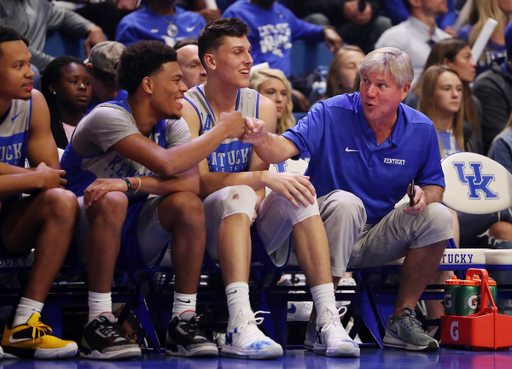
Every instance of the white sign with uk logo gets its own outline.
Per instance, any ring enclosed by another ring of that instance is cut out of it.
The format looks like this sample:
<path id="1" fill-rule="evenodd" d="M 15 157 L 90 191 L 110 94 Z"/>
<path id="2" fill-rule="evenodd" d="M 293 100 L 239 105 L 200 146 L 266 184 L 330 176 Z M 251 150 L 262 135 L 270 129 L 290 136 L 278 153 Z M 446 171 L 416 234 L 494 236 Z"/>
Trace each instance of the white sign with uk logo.
<path id="1" fill-rule="evenodd" d="M 485 156 L 473 153 L 461 152 L 446 157 L 442 162 L 442 166 L 445 177 L 446 187 L 443 198 L 443 203 L 447 206 L 453 209 L 464 213 L 477 214 L 486 214 L 503 210 L 512 206 L 512 198 L 511 194 L 512 184 L 512 174 L 500 164 Z"/>

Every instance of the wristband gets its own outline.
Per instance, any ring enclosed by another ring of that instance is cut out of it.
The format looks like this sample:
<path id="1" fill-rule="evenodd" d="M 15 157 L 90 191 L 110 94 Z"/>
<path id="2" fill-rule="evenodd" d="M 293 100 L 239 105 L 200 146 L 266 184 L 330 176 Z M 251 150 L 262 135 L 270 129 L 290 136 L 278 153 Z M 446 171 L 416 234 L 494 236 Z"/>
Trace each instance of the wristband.
<path id="1" fill-rule="evenodd" d="M 141 181 L 140 177 L 135 177 L 138 181 L 138 185 L 137 189 L 133 192 L 134 195 L 138 192 L 141 186 Z"/>
<path id="2" fill-rule="evenodd" d="M 130 181 L 125 177 L 121 177 L 121 179 L 125 181 L 127 185 L 127 192 L 132 193 L 132 186 Z"/>

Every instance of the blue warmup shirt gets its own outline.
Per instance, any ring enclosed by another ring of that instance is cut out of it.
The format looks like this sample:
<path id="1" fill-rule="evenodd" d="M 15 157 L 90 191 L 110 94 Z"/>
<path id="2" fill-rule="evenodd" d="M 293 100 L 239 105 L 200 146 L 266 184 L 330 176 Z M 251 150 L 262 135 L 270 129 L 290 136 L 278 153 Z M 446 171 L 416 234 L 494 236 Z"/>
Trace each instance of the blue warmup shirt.
<path id="1" fill-rule="evenodd" d="M 178 40 L 189 37 L 193 38 L 198 37 L 200 31 L 207 24 L 202 16 L 196 13 L 187 11 L 179 7 L 175 6 L 175 15 L 169 16 L 157 14 L 148 7 L 136 11 L 124 17 L 120 22 L 116 31 L 116 41 L 122 43 L 127 46 L 142 40 L 156 40 L 164 42 L 169 46 L 173 46 Z M 169 34 L 168 29 L 170 22 L 177 27 L 177 31 L 175 35 Z"/>
<path id="2" fill-rule="evenodd" d="M 309 175 L 319 198 L 337 189 L 348 191 L 359 197 L 365 205 L 369 224 L 376 224 L 393 209 L 395 204 L 404 196 L 412 178 L 418 186 L 435 185 L 444 187 L 444 177 L 441 166 L 437 134 L 432 122 L 423 114 L 401 103 L 398 109 L 398 118 L 391 136 L 378 146 L 375 135 L 365 120 L 359 93 L 341 95 L 322 101 L 303 119 L 294 127 L 290 128 L 282 135 L 294 143 L 300 153 L 300 157 L 311 156 L 306 175 Z"/>
<path id="3" fill-rule="evenodd" d="M 315 25 L 299 19 L 287 8 L 279 3 L 274 3 L 273 9 L 263 9 L 245 0 L 241 0 L 232 4 L 223 14 L 223 18 L 229 18 L 233 17 L 238 18 L 245 22 L 251 29 L 248 39 L 252 47 L 252 56 L 254 60 L 254 64 L 258 64 L 268 62 L 271 68 L 279 69 L 289 76 L 291 71 L 290 60 L 292 41 L 296 39 L 303 39 L 307 41 L 316 43 L 324 41 L 323 30 L 324 26 Z"/>

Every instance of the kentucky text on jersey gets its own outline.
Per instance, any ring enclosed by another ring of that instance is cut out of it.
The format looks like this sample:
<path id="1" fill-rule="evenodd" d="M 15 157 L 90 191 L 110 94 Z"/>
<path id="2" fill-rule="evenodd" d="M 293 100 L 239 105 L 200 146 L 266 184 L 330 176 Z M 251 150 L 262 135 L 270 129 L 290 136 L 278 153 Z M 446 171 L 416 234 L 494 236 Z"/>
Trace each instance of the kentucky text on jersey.
<path id="1" fill-rule="evenodd" d="M 20 142 L 16 143 L 12 141 L 16 141 L 15 137 L 6 137 L 8 138 L 0 137 L 0 160 L 1 162 L 16 166 L 20 166 L 25 160 L 24 155 L 22 152 L 23 143 Z M 12 136 L 24 136 L 24 133 L 19 133 Z"/>
<path id="2" fill-rule="evenodd" d="M 384 158 L 384 163 L 387 164 L 405 165 L 406 160 L 404 159 L 398 159 Z"/>
<path id="3" fill-rule="evenodd" d="M 103 171 L 111 173 L 106 175 L 111 178 L 127 177 L 131 177 L 138 176 L 136 177 L 145 176 L 154 176 L 154 172 L 146 173 L 142 173 L 138 171 L 134 168 L 126 163 L 124 158 L 119 155 L 115 155 L 111 161 L 107 165 Z"/>
<path id="4" fill-rule="evenodd" d="M 217 172 L 225 172 L 226 165 L 229 165 L 229 172 L 238 172 L 243 170 L 247 165 L 249 161 L 250 148 L 243 148 L 241 149 L 233 150 L 225 152 L 213 152 L 208 158 L 208 162 L 210 171 Z"/>

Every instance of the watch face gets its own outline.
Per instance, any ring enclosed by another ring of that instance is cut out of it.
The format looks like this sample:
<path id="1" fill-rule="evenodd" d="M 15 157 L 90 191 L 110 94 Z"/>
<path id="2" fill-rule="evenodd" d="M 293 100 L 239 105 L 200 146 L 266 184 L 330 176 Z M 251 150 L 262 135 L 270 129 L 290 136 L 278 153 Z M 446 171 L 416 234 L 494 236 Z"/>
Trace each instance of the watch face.
<path id="1" fill-rule="evenodd" d="M 178 27 L 172 23 L 171 22 L 167 28 L 167 34 L 170 35 L 168 36 L 173 38 L 176 37 L 178 34 Z"/>

